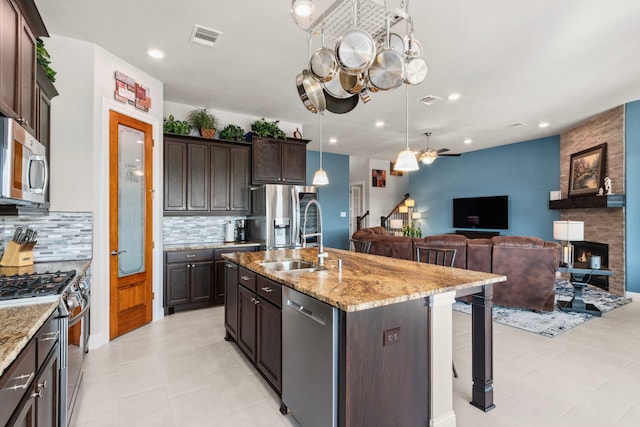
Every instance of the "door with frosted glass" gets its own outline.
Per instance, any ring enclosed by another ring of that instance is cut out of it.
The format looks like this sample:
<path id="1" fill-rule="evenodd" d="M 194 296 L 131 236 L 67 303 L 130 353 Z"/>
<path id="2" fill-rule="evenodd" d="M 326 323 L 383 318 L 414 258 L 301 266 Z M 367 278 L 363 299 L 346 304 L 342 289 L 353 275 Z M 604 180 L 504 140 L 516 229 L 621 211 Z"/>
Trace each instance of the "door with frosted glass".
<path id="1" fill-rule="evenodd" d="M 110 111 L 110 296 L 110 339 L 114 338 L 141 326 L 152 320 L 152 202 L 152 126 L 124 115 Z"/>

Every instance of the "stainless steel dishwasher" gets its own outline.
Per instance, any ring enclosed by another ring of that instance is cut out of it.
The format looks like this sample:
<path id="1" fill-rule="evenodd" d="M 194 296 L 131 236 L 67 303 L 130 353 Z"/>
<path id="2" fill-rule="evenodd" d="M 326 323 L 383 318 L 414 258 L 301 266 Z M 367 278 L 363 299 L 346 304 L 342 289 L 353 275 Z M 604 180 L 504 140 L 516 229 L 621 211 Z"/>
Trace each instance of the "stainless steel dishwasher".
<path id="1" fill-rule="evenodd" d="M 318 427 L 337 426 L 337 309 L 327 304 L 287 287 L 283 287 L 282 299 L 282 401 L 303 427 Z"/>

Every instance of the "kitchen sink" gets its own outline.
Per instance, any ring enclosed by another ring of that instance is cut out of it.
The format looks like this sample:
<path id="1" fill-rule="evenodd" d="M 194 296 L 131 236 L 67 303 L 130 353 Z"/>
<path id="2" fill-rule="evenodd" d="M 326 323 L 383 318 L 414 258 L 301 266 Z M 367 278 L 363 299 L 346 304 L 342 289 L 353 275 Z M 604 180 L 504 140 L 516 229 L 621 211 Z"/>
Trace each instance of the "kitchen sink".
<path id="1" fill-rule="evenodd" d="M 274 270 L 282 272 L 293 273 L 313 272 L 326 269 L 325 267 L 315 264 L 312 262 L 300 259 L 282 259 L 284 260 L 270 261 L 259 262 L 261 263 L 259 264 L 265 268 Z"/>

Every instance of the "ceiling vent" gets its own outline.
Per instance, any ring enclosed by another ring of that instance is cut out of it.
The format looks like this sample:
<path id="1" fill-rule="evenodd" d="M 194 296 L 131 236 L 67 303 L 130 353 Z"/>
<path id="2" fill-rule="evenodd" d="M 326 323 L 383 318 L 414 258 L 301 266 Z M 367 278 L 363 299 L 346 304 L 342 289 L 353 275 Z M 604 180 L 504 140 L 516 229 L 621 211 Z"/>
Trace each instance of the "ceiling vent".
<path id="1" fill-rule="evenodd" d="M 199 44 L 209 47 L 214 47 L 216 43 L 219 38 L 223 33 L 219 31 L 207 28 L 199 25 L 195 25 L 192 33 L 190 41 Z"/>
<path id="2" fill-rule="evenodd" d="M 506 126 L 509 128 L 516 128 L 524 126 L 526 126 L 526 124 L 521 122 L 517 122 Z"/>
<path id="3" fill-rule="evenodd" d="M 428 95 L 424 97 L 418 99 L 418 101 L 427 105 L 431 105 L 436 102 L 442 100 L 443 98 L 432 95 Z"/>

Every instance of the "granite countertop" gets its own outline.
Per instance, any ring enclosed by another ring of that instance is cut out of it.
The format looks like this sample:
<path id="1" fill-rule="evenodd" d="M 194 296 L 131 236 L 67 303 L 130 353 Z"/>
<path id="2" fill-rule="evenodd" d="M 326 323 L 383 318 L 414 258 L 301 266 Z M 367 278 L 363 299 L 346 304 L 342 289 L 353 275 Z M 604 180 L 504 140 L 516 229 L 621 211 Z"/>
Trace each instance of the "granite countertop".
<path id="1" fill-rule="evenodd" d="M 325 260 L 326 270 L 304 273 L 291 273 L 281 272 L 261 266 L 260 262 L 295 258 L 311 261 L 317 263 L 317 248 L 307 248 L 223 254 L 223 257 L 241 266 L 347 312 L 358 311 L 425 297 L 442 292 L 460 290 L 505 281 L 506 276 L 449 267 L 445 267 L 381 256 L 365 254 L 329 248 L 325 250 L 329 255 Z M 342 271 L 338 271 L 337 259 L 342 259 Z"/>
<path id="2" fill-rule="evenodd" d="M 198 250 L 201 249 L 216 249 L 238 247 L 260 246 L 262 244 L 258 242 L 241 242 L 232 242 L 228 243 L 222 242 L 189 243 L 171 244 L 166 244 L 162 247 L 164 251 Z"/>
<path id="3" fill-rule="evenodd" d="M 30 340 L 58 306 L 58 302 L 54 301 L 49 303 L 39 304 L 31 304 L 15 306 L 0 307 L 0 375 L 16 358 Z"/>
<path id="4" fill-rule="evenodd" d="M 11 364 L 59 304 L 58 298 L 50 302 L 35 304 L 27 299 L 12 300 L 10 305 L 0 304 L 0 375 Z M 9 275 L 37 273 L 76 270 L 76 278 L 90 267 L 91 260 L 70 261 L 37 263 L 30 266 L 18 267 L 0 267 L 0 274 Z"/>

